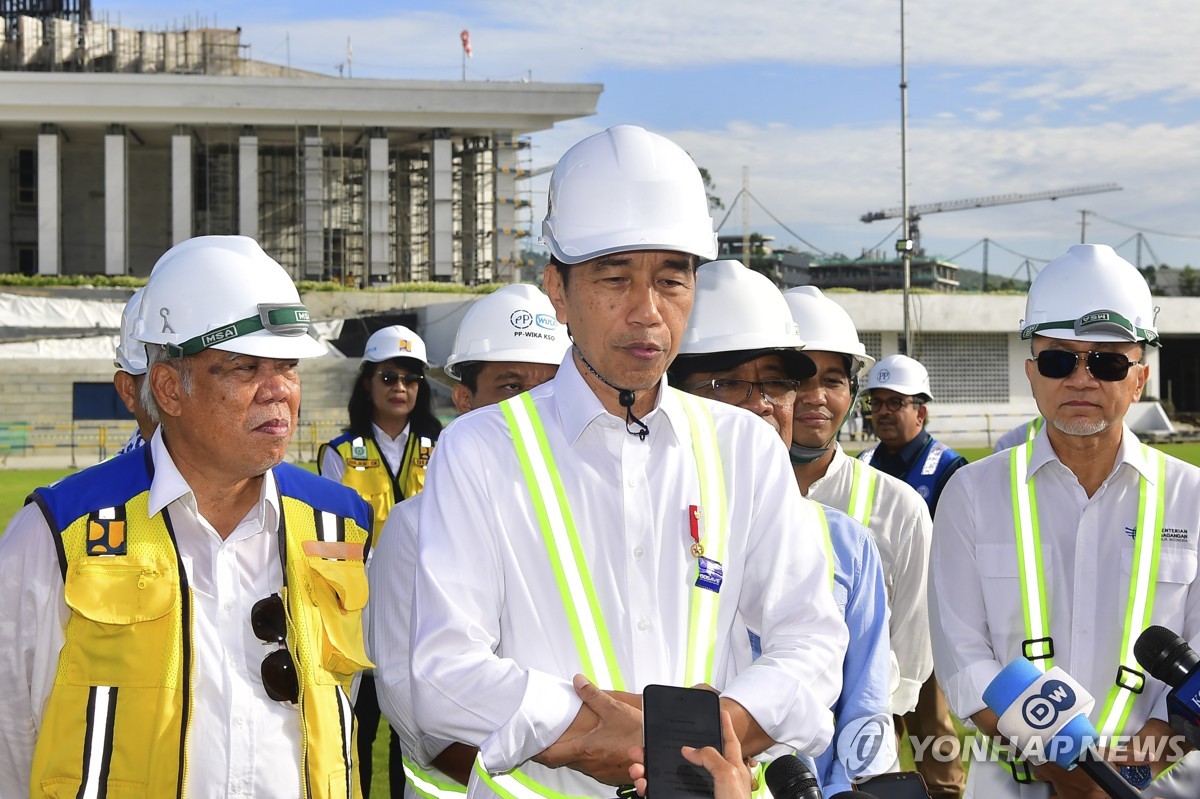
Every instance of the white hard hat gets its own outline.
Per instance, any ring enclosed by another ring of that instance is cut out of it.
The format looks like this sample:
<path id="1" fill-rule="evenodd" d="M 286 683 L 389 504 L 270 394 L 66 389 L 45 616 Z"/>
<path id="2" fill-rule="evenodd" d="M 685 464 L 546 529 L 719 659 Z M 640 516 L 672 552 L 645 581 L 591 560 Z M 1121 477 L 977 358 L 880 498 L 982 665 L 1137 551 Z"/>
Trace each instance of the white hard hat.
<path id="1" fill-rule="evenodd" d="M 933 400 L 927 371 L 924 366 L 913 358 L 900 354 L 894 354 L 881 359 L 871 368 L 866 379 L 865 390 L 880 389 L 887 389 L 909 396 L 923 395 L 928 399 Z"/>
<path id="2" fill-rule="evenodd" d="M 252 356 L 283 359 L 314 357 L 326 354 L 327 348 L 308 335 L 310 323 L 308 310 L 302 305 L 296 287 L 285 270 L 252 239 L 242 236 L 205 236 L 187 240 L 167 251 L 157 262 L 143 293 L 133 338 L 144 343 L 166 345 L 176 357 L 194 354 L 209 348 Z"/>
<path id="3" fill-rule="evenodd" d="M 851 358 L 854 377 L 860 374 L 875 364 L 875 359 L 867 353 L 851 317 L 839 304 L 827 297 L 816 286 L 799 286 L 783 292 L 783 296 L 797 325 L 799 334 L 804 340 L 808 351 L 824 351 L 844 354 Z"/>
<path id="4" fill-rule="evenodd" d="M 461 379 L 457 364 L 481 361 L 493 362 L 504 361 L 560 365 L 570 342 L 564 327 L 558 323 L 554 309 L 547 296 L 531 284 L 507 285 L 476 301 L 465 314 L 457 330 L 453 350 L 444 367 L 445 373 L 456 380 Z"/>
<path id="5" fill-rule="evenodd" d="M 119 369 L 135 376 L 144 375 L 147 370 L 147 358 L 144 344 L 134 338 L 134 331 L 138 318 L 141 301 L 145 286 L 135 291 L 125 305 L 121 317 L 120 340 L 115 351 L 114 365 Z"/>
<path id="6" fill-rule="evenodd" d="M 1147 283 L 1137 269 L 1106 245 L 1079 244 L 1070 247 L 1067 253 L 1046 265 L 1033 280 L 1028 293 L 1025 316 L 1021 324 L 1021 339 L 1029 339 L 1036 335 L 1062 339 L 1103 342 L 1124 342 L 1143 341 L 1156 347 L 1159 343 L 1155 320 L 1156 312 Z"/>
<path id="7" fill-rule="evenodd" d="M 682 376 L 697 371 L 719 371 L 736 366 L 760 355 L 775 352 L 783 356 L 793 377 L 804 380 L 816 373 L 811 359 L 799 352 L 805 345 L 785 301 L 776 286 L 766 277 L 735 260 L 720 260 L 704 264 L 697 270 L 694 306 L 671 372 Z"/>
<path id="8" fill-rule="evenodd" d="M 617 126 L 578 142 L 562 156 L 551 175 L 547 215 L 543 221 L 541 240 L 563 264 L 575 264 L 607 254 L 640 250 L 668 250 L 691 254 L 708 260 L 717 256 L 716 236 L 701 175 L 692 158 L 674 142 L 637 126 Z"/>
<path id="9" fill-rule="evenodd" d="M 361 362 L 383 362 L 397 358 L 406 358 L 418 361 L 424 366 L 428 366 L 426 345 L 421 337 L 408 327 L 401 325 L 392 325 L 376 331 L 368 339 Z"/>

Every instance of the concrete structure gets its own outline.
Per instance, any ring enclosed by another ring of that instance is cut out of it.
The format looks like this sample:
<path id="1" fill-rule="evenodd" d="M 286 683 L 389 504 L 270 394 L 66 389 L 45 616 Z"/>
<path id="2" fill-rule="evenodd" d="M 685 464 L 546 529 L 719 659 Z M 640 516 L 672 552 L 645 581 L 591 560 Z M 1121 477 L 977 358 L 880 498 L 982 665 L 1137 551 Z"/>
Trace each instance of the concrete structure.
<path id="1" fill-rule="evenodd" d="M 845 288 L 863 291 L 882 291 L 903 288 L 903 261 L 877 252 L 865 252 L 860 258 L 852 259 L 843 257 L 831 259 L 814 259 L 808 266 L 808 277 L 811 284 L 823 290 L 831 288 Z M 913 258 L 910 273 L 911 288 L 943 293 L 956 292 L 959 286 L 957 278 L 958 266 L 951 262 L 923 256 Z"/>
<path id="2" fill-rule="evenodd" d="M 135 31 L 107 28 L 101 23 L 18 16 L 15 37 L 0 36 L 0 163 L 9 167 L 0 185 L 0 273 L 147 275 L 160 253 L 191 235 L 236 233 L 253 236 L 298 279 L 333 280 L 360 286 L 415 280 L 475 283 L 508 279 L 520 242 L 532 229 L 522 178 L 531 173 L 527 134 L 569 119 L 594 114 L 602 86 L 595 84 L 337 79 L 244 59 L 239 30 Z"/>

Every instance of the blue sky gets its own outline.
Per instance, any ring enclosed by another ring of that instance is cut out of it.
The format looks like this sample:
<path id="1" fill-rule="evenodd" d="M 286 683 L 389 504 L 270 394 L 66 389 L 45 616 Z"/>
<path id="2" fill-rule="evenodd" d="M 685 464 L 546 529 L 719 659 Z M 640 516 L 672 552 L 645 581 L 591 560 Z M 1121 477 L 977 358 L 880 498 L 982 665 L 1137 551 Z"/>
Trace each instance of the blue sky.
<path id="1" fill-rule="evenodd" d="M 899 0 L 622 0 L 408 0 L 346 4 L 299 2 L 236 3 L 219 0 L 136 2 L 96 1 L 94 11 L 126 26 L 165 27 L 198 22 L 241 29 L 255 57 L 336 76 L 351 40 L 353 77 L 457 81 L 461 76 L 460 30 L 470 29 L 474 56 L 468 63 L 467 79 L 604 83 L 597 115 L 534 136 L 534 165 L 551 165 L 574 141 L 613 124 L 636 123 L 674 138 L 713 174 L 719 196 L 729 203 L 741 187 L 743 165 L 749 168 L 750 191 L 776 218 L 824 251 L 855 255 L 883 240 L 891 247 L 890 222 L 860 223 L 859 215 L 900 205 Z M 1134 261 L 1136 231 L 1145 230 L 1144 260 L 1200 267 L 1200 60 L 1194 54 L 1200 30 L 1200 4 L 1165 0 L 1060 0 L 1038 3 L 1003 0 L 907 0 L 910 203 L 920 203 L 1116 182 L 1124 191 L 1044 202 L 929 215 L 920 226 L 927 251 L 951 257 L 989 236 L 993 274 L 1023 273 L 1023 256 L 1050 259 L 1080 239 L 1080 210 L 1089 210 L 1087 241 L 1112 244 Z M 801 244 L 754 205 L 750 225 L 785 246 Z M 962 266 L 980 268 L 981 246 L 958 258 Z M 539 222 L 546 177 L 532 181 Z M 740 234 L 742 214 L 737 208 L 722 231 Z"/>

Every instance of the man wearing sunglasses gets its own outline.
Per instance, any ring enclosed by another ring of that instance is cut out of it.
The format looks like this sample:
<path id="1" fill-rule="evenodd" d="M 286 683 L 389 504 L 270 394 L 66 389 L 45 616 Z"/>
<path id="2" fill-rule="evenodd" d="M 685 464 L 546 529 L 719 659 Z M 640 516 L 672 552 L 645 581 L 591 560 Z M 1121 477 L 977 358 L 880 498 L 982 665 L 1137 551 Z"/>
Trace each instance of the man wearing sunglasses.
<path id="1" fill-rule="evenodd" d="M 308 335 L 309 317 L 290 278 L 251 238 L 214 236 L 184 241 L 160 258 L 142 296 L 134 337 L 146 346 L 147 373 L 141 400 L 159 426 L 148 444 L 36 491 L 0 540 L 0 680 L 0 795 L 250 797 L 354 799 L 359 795 L 348 690 L 354 673 L 369 665 L 362 643 L 361 611 L 367 597 L 363 561 L 370 537 L 370 508 L 353 492 L 282 461 L 295 431 L 300 400 L 299 359 L 324 355 L 326 348 Z"/>
<path id="2" fill-rule="evenodd" d="M 808 355 L 786 300 L 770 280 L 736 261 L 724 260 L 704 264 L 697 272 L 696 299 L 680 351 L 669 372 L 672 384 L 694 394 L 748 410 L 770 423 L 786 446 L 791 444 L 798 391 L 816 376 L 817 367 Z M 834 741 L 815 761 L 814 772 L 826 797 L 853 789 L 853 780 L 890 771 L 897 763 L 890 708 L 892 672 L 887 598 L 880 552 L 866 527 L 833 507 L 818 506 L 823 525 L 821 533 L 830 559 L 830 585 L 850 635 L 842 668 L 843 691 L 832 707 L 835 719 Z M 857 735 L 863 728 L 865 719 L 879 722 L 870 728 L 882 745 L 865 763 Z M 759 630 L 750 630 L 753 654 L 758 656 Z M 797 528 L 796 536 L 809 535 L 809 531 Z"/>
<path id="3" fill-rule="evenodd" d="M 1118 757 L 1123 776 L 1140 787 L 1146 796 L 1193 797 L 1200 795 L 1193 755 L 1158 778 L 1173 752 L 1163 702 L 1166 686 L 1146 675 L 1130 650 L 1142 631 L 1153 623 L 1175 630 L 1200 647 L 1200 590 L 1196 585 L 1198 528 L 1200 524 L 1200 470 L 1140 443 L 1123 421 L 1131 404 L 1140 398 L 1150 373 L 1145 352 L 1159 344 L 1153 300 L 1141 274 L 1106 245 L 1077 245 L 1042 269 L 1030 288 L 1020 335 L 1031 347 L 1024 368 L 1044 424 L 1031 440 L 965 467 L 948 483 L 937 515 L 931 560 L 931 618 L 936 668 L 952 708 L 986 734 L 995 737 L 997 719 L 981 698 L 984 689 L 1005 664 L 1023 656 L 1042 668 L 1062 667 L 1097 700 L 1089 717 L 1102 736 L 1143 736 L 1147 755 Z M 969 796 L 1025 799 L 1104 796 L 1081 772 L 1001 758 L 1001 762 L 975 762 L 970 769 Z"/>
<path id="4" fill-rule="evenodd" d="M 756 756 L 776 741 L 814 755 L 828 745 L 846 635 L 831 593 L 814 511 L 799 496 L 780 437 L 746 412 L 668 388 L 664 374 L 679 348 L 693 303 L 697 260 L 716 256 L 716 239 L 699 169 L 679 145 L 635 126 L 619 126 L 589 137 L 563 154 L 552 175 L 542 237 L 553 255 L 544 273 L 545 290 L 574 342 L 553 379 L 528 393 L 459 418 L 444 434 L 431 467 L 420 513 L 411 656 L 416 725 L 433 735 L 479 747 L 469 795 L 607 797 L 629 780 L 630 748 L 642 738 L 640 693 L 646 684 L 709 685 L 719 691 L 746 753 Z M 599 712 L 577 694 L 587 688 L 582 675 L 617 701 Z M 747 627 L 763 631 L 763 658 L 746 666 Z"/>
<path id="5" fill-rule="evenodd" d="M 412 626 L 412 596 L 416 565 L 419 515 L 424 493 L 399 503 L 390 514 L 368 570 L 371 590 L 368 652 L 377 665 L 375 676 L 380 706 L 398 735 L 404 758 L 404 795 L 410 799 L 458 799 L 465 791 L 477 750 L 473 747 L 427 735 L 415 725 L 409 664 L 409 638 Z M 548 298 L 533 285 L 515 284 L 503 287 L 473 303 L 461 321 L 444 372 L 456 382 L 452 394 L 456 410 L 462 415 L 497 403 L 537 387 L 553 377 L 570 344 Z"/>

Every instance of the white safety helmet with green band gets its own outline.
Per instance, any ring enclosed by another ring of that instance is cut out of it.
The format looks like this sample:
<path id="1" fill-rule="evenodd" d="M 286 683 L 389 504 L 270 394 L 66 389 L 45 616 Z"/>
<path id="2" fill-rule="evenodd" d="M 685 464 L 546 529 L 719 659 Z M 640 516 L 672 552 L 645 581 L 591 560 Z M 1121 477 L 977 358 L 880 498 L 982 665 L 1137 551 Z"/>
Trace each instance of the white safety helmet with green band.
<path id="1" fill-rule="evenodd" d="M 327 354 L 327 348 L 308 335 L 310 322 L 308 310 L 302 305 L 296 288 L 287 272 L 252 239 L 244 236 L 205 236 L 188 240 L 167 251 L 158 261 L 144 290 L 134 337 L 145 344 L 165 345 L 173 357 L 192 355 L 209 348 L 258 357 L 285 359 L 315 357 Z"/>
<path id="2" fill-rule="evenodd" d="M 661 250 L 683 252 L 705 259 L 716 258 L 717 244 L 706 193 L 699 170 L 687 152 L 670 140 L 636 126 L 622 125 L 598 133 L 572 146 L 556 164 L 549 185 L 547 214 L 543 222 L 541 240 L 562 264 L 577 264 L 603 255 L 640 250 Z"/>
<path id="3" fill-rule="evenodd" d="M 1030 286 L 1020 336 L 1027 340 L 1037 335 L 1060 339 L 1102 342 L 1143 342 L 1154 347 L 1160 344 L 1155 322 L 1157 310 L 1153 303 L 1148 285 L 1136 268 L 1107 245 L 1080 244 L 1070 247 L 1067 253 L 1052 261 L 1041 270 Z"/>

